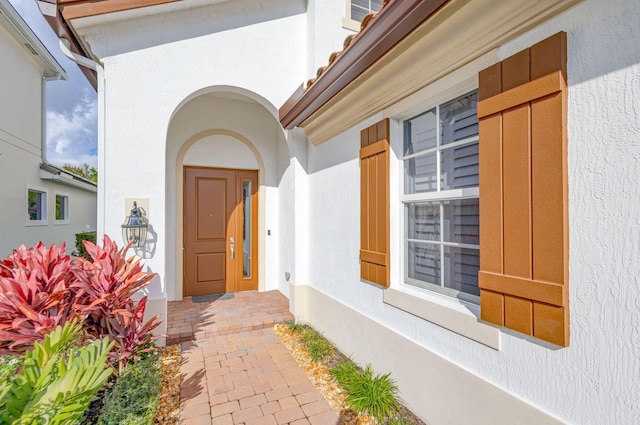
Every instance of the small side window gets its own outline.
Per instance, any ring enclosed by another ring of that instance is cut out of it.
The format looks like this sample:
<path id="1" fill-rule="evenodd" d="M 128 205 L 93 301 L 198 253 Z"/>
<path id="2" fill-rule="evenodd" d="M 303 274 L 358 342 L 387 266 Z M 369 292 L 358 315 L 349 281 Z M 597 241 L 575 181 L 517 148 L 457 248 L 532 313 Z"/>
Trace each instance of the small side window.
<path id="1" fill-rule="evenodd" d="M 55 224 L 69 224 L 69 197 L 66 195 L 56 194 L 55 215 Z"/>
<path id="2" fill-rule="evenodd" d="M 27 225 L 47 225 L 47 195 L 46 191 L 31 188 L 27 188 Z"/>

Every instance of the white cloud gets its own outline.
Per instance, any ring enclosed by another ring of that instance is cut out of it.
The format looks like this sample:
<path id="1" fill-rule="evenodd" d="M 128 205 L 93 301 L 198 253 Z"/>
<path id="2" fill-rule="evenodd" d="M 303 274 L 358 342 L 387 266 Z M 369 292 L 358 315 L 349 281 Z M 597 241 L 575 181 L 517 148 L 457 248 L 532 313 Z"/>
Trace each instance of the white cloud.
<path id="1" fill-rule="evenodd" d="M 97 107 L 95 102 L 87 95 L 79 100 L 71 112 L 66 113 L 49 110 L 47 114 L 47 131 L 48 157 L 49 162 L 61 166 L 65 164 L 79 165 L 85 163 L 97 167 L 97 154 L 95 145 L 97 124 Z"/>

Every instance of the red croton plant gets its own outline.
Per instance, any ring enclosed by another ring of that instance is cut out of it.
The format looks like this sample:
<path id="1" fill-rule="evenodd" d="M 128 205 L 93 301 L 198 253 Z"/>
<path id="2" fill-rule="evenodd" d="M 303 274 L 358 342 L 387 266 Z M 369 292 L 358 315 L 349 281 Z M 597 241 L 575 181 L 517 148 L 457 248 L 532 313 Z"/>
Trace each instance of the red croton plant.
<path id="1" fill-rule="evenodd" d="M 147 296 L 135 301 L 134 296 L 150 284 L 155 274 L 144 271 L 139 258 L 132 257 L 126 258 L 127 247 L 120 248 L 106 235 L 102 247 L 84 240 L 85 249 L 92 259 L 72 258 L 65 253 L 65 244 L 48 248 L 41 243 L 29 249 L 22 246 L 0 263 L 0 351 L 22 352 L 32 347 L 34 342 L 40 341 L 58 325 L 77 317 L 83 324 L 83 328 L 88 337 L 100 338 L 106 335 L 116 343 L 109 357 L 118 361 L 120 368 L 139 353 L 149 350 L 149 343 L 156 339 L 151 333 L 160 323 L 158 315 L 144 323 L 143 319 Z"/>

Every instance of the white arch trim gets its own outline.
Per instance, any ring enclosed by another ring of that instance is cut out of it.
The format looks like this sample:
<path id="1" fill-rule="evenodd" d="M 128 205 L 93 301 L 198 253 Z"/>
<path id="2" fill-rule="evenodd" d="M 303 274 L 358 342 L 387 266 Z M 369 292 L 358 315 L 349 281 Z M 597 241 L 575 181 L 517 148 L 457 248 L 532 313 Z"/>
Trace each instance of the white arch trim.
<path id="1" fill-rule="evenodd" d="M 263 107 L 279 122 L 279 113 L 277 108 L 268 100 L 262 96 L 250 90 L 235 86 L 221 85 L 211 86 L 199 89 L 186 97 L 176 106 L 168 122 L 170 127 L 174 117 L 184 106 L 192 100 L 204 95 L 218 93 L 231 93 L 243 96 L 255 102 Z"/>

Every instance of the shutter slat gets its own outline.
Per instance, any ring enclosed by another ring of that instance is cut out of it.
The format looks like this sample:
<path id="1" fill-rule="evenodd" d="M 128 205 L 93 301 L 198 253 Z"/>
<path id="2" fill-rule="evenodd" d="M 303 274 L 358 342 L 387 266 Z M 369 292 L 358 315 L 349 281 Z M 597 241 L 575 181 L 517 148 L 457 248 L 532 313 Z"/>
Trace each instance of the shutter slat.
<path id="1" fill-rule="evenodd" d="M 481 143 L 479 144 L 480 156 L 479 170 L 480 176 L 479 196 L 480 210 L 480 226 L 481 230 L 480 245 L 480 270 L 498 273 L 503 273 L 502 260 L 502 198 L 502 115 L 494 115 L 480 122 Z"/>
<path id="2" fill-rule="evenodd" d="M 531 278 L 531 213 L 530 194 L 531 188 L 530 171 L 529 106 L 525 105 L 503 112 L 503 119 L 503 197 L 504 267 L 503 271 L 507 275 Z"/>
<path id="3" fill-rule="evenodd" d="M 500 112 L 535 100 L 563 90 L 566 86 L 561 72 L 557 71 L 505 92 L 478 102 L 478 117 L 483 118 Z"/>
<path id="4" fill-rule="evenodd" d="M 564 231 L 563 212 L 566 208 L 564 192 L 563 175 L 563 129 L 562 120 L 563 94 L 559 93 L 532 103 L 532 125 L 534 129 L 532 136 L 533 218 L 533 279 L 555 282 L 564 282 L 565 276 L 564 241 L 562 237 Z"/>
<path id="5" fill-rule="evenodd" d="M 566 286 L 550 282 L 540 281 L 494 273 L 479 271 L 479 285 L 481 289 L 493 291 L 533 300 L 559 306 L 563 305 L 563 301 L 566 295 Z"/>

